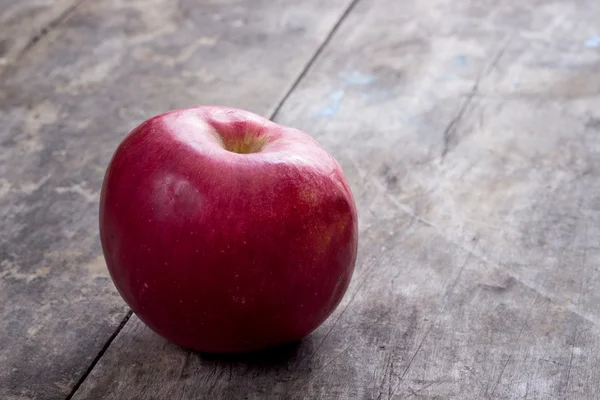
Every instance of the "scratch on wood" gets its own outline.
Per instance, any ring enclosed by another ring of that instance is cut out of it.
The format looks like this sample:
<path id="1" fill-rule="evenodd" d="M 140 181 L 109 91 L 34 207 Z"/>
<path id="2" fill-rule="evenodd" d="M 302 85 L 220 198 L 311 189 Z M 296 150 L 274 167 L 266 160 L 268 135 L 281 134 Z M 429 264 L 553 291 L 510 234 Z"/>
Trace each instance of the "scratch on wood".
<path id="1" fill-rule="evenodd" d="M 35 35 L 30 39 L 19 53 L 16 58 L 16 63 L 43 38 L 49 34 L 53 30 L 59 26 L 64 21 L 86 0 L 78 0 L 78 1 L 66 9 L 56 18 L 51 21 L 45 26 L 41 29 L 39 33 Z"/>
<path id="2" fill-rule="evenodd" d="M 211 393 L 215 387 L 216 387 L 219 382 L 219 367 L 216 363 L 213 367 L 213 369 L 210 374 L 209 377 L 210 379 L 212 376 L 212 382 L 209 387 L 207 391 L 209 393 Z"/>
<path id="3" fill-rule="evenodd" d="M 485 74 L 486 76 L 490 74 L 496 67 L 500 60 L 504 55 L 507 49 L 512 41 L 514 36 L 514 32 L 509 32 L 511 33 L 507 34 L 500 48 L 497 52 L 492 62 L 488 68 Z"/>
<path id="4" fill-rule="evenodd" d="M 495 68 L 507 49 L 512 39 L 513 34 L 509 33 L 505 38 L 503 43 L 500 47 L 489 66 L 483 71 L 479 73 L 472 88 L 461 105 L 458 111 L 446 126 L 443 133 L 443 144 L 440 159 L 440 163 L 444 163 L 446 156 L 450 150 L 451 145 L 451 141 L 455 139 L 455 133 L 466 111 L 479 90 L 479 86 L 482 79 L 490 74 L 493 69 Z"/>
<path id="5" fill-rule="evenodd" d="M 406 397 L 418 396 L 418 393 L 424 390 L 425 390 L 431 386 L 435 383 L 437 382 L 433 381 L 428 383 L 422 387 L 416 390 L 413 389 L 409 386 L 408 388 L 411 393 Z"/>
<path id="6" fill-rule="evenodd" d="M 392 398 L 393 391 L 392 376 L 397 376 L 397 375 L 394 370 L 394 364 L 393 357 L 391 357 L 391 360 L 389 365 L 389 369 L 388 382 L 389 382 L 388 389 L 388 400 L 391 400 Z"/>
<path id="7" fill-rule="evenodd" d="M 444 130 L 443 137 L 443 145 L 441 154 L 440 158 L 440 162 L 443 163 L 448 152 L 450 148 L 450 142 L 453 137 L 459 122 L 462 118 L 467 108 L 470 104 L 472 100 L 477 93 L 479 84 L 479 78 L 478 78 L 471 90 L 462 104 L 456 115 L 449 122 Z"/>
<path id="8" fill-rule="evenodd" d="M 570 357 L 568 365 L 566 382 L 565 387 L 565 393 L 568 389 L 568 388 L 570 380 L 571 371 L 575 345 L 574 345 L 577 335 L 578 330 L 578 326 L 575 327 L 575 332 L 573 336 L 573 343 L 571 347 L 571 350 Z"/>
<path id="9" fill-rule="evenodd" d="M 449 243 L 454 244 L 466 251 L 469 252 L 480 261 L 485 263 L 490 266 L 497 268 L 507 273 L 508 277 L 515 279 L 518 282 L 529 289 L 537 293 L 541 296 L 552 301 L 557 301 L 557 297 L 540 287 L 538 287 L 532 283 L 513 273 L 512 273 L 508 267 L 490 259 L 484 255 L 472 251 L 459 243 L 454 242 L 442 235 L 441 237 Z M 567 308 L 567 311 L 579 317 L 595 326 L 600 326 L 600 320 L 594 316 L 577 309 Z"/>
<path id="10" fill-rule="evenodd" d="M 180 379 L 184 377 L 186 371 L 189 366 L 190 363 L 191 353 L 190 351 L 187 351 L 186 355 L 182 364 L 182 365 L 181 369 L 179 373 L 179 377 Z"/>
<path id="11" fill-rule="evenodd" d="M 511 351 L 507 359 L 503 364 L 501 368 L 500 373 L 493 386 L 489 397 L 493 397 L 494 393 L 498 386 L 505 371 L 507 366 L 511 360 L 513 356 L 517 346 L 521 339 L 526 326 L 530 318 L 534 308 L 540 296 L 540 292 L 536 292 L 536 295 L 531 305 L 525 318 L 515 341 L 512 346 Z M 544 281 L 541 286 L 543 287 L 545 283 L 550 275 L 546 274 Z M 488 385 L 484 394 L 484 397 L 487 398 L 489 387 Z"/>
<path id="12" fill-rule="evenodd" d="M 583 248 L 582 261 L 581 272 L 580 274 L 581 278 L 578 296 L 577 301 L 577 309 L 581 308 L 580 307 L 581 299 L 584 288 L 586 281 L 586 273 L 585 273 L 587 261 L 587 251 L 589 242 L 588 237 L 588 225 L 584 222 L 584 237 L 585 243 Z M 567 392 L 569 386 L 571 375 L 572 365 L 574 356 L 575 346 L 578 338 L 579 332 L 579 327 L 580 323 L 576 323 L 574 329 L 575 329 L 572 340 L 570 356 L 567 372 L 565 387 L 565 392 Z"/>
<path id="13" fill-rule="evenodd" d="M 313 380 L 325 371 L 330 364 L 331 364 L 344 353 L 348 350 L 349 347 L 346 347 L 327 362 L 323 367 L 318 370 L 313 374 L 302 384 L 298 390 L 300 393 L 304 387 L 305 387 Z"/>
<path id="14" fill-rule="evenodd" d="M 365 272 L 365 275 L 358 285 L 357 289 L 355 290 L 350 299 L 333 323 L 327 332 L 325 336 L 319 343 L 316 348 L 307 359 L 306 363 L 310 363 L 310 362 L 318 352 L 330 335 L 335 327 L 339 322 L 348 309 L 355 299 L 357 295 L 362 289 L 374 270 L 380 268 L 383 262 L 380 258 L 379 261 L 375 262 L 373 266 Z M 397 237 L 398 233 L 399 232 L 395 232 L 394 234 L 387 238 L 383 244 L 387 246 L 391 242 Z M 297 382 L 298 381 L 294 381 L 288 388 L 286 392 L 287 393 L 294 387 Z M 308 378 L 307 383 L 310 379 L 312 378 Z M 305 384 L 301 385 L 304 386 Z"/>
<path id="15" fill-rule="evenodd" d="M 369 181 L 375 186 L 376 186 L 380 193 L 384 194 L 389 201 L 399 210 L 411 218 L 411 221 L 416 221 L 421 223 L 421 224 L 435 228 L 439 230 L 439 228 L 429 221 L 417 215 L 410 207 L 403 203 L 402 203 L 390 194 L 384 184 L 375 177 L 370 175 L 365 171 L 351 154 L 348 151 L 346 154 L 361 178 L 364 182 L 364 178 L 369 178 Z M 408 228 L 413 224 L 412 223 L 406 228 Z"/>
<path id="16" fill-rule="evenodd" d="M 474 242 L 472 251 L 468 253 L 456 277 L 446 291 L 442 303 L 438 309 L 435 316 L 432 321 L 411 358 L 408 364 L 401 375 L 399 382 L 395 385 L 393 390 L 392 390 L 390 398 L 394 395 L 397 388 L 402 382 L 422 347 L 429 334 L 436 323 L 438 318 L 444 311 L 448 301 L 460 279 L 466 266 L 470 260 L 474 250 L 477 245 L 478 239 Z"/>
<path id="17" fill-rule="evenodd" d="M 536 293 L 534 300 L 529 308 L 528 312 L 526 316 L 515 341 L 512 347 L 511 352 L 502 366 L 500 373 L 493 386 L 489 397 L 493 397 L 495 391 L 498 386 L 505 371 L 507 366 L 511 360 L 513 356 L 517 346 L 520 341 L 528 321 L 531 315 L 535 305 L 541 294 Z M 489 385 L 484 394 L 484 397 L 488 398 L 487 397 Z"/>
<path id="18" fill-rule="evenodd" d="M 528 288 L 535 291 L 536 295 L 530 307 L 522 325 L 516 340 L 507 359 L 504 363 L 502 367 L 499 375 L 495 382 L 495 383 L 491 390 L 490 397 L 493 397 L 496 389 L 499 384 L 507 366 L 510 361 L 514 355 L 515 350 L 521 338 L 528 321 L 537 302 L 541 295 L 540 291 L 533 288 L 526 284 L 522 281 L 516 278 L 515 279 Z M 560 252 L 558 256 L 559 260 L 557 264 L 560 266 L 562 265 L 562 260 L 567 246 L 565 246 Z M 540 287 L 544 287 L 547 281 L 551 275 L 547 273 L 545 277 L 540 286 Z M 488 394 L 489 386 L 488 386 L 483 396 L 487 398 Z"/>
<path id="19" fill-rule="evenodd" d="M 310 363 L 310 362 L 318 352 L 323 345 L 326 341 L 335 327 L 341 319 L 344 314 L 352 303 L 357 295 L 365 284 L 370 276 L 373 270 L 382 263 L 377 264 L 372 266 L 365 274 L 365 276 L 359 284 L 357 288 L 352 295 L 350 299 L 333 323 L 322 340 L 320 342 L 316 348 L 307 359 L 306 363 Z M 286 394 L 294 387 L 295 381 L 288 388 Z"/>
<path id="20" fill-rule="evenodd" d="M 186 392 L 185 387 L 182 391 L 181 395 L 179 399 L 180 400 L 184 400 L 186 397 Z"/>

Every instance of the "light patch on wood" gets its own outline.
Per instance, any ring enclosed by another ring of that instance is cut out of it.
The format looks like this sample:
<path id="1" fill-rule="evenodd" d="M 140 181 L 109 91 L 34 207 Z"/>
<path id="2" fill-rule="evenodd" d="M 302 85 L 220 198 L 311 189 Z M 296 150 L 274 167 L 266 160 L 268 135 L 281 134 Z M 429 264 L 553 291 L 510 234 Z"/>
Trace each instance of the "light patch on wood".
<path id="1" fill-rule="evenodd" d="M 115 69 L 119 67 L 122 61 L 120 54 L 116 54 L 111 57 L 98 63 L 93 64 L 82 72 L 79 76 L 74 78 L 65 87 L 57 88 L 59 92 L 65 92 L 69 93 L 78 92 L 80 89 L 93 86 L 106 80 L 112 73 Z"/>
<path id="2" fill-rule="evenodd" d="M 12 187 L 11 183 L 7 181 L 8 180 L 2 178 L 1 180 L 0 178 L 0 198 L 4 197 L 11 189 Z"/>
<path id="3" fill-rule="evenodd" d="M 48 311 L 50 311 L 52 307 L 54 307 L 57 302 L 55 301 L 50 301 L 40 306 L 36 311 L 36 316 L 33 320 L 32 324 L 27 330 L 27 337 L 31 339 L 35 337 L 48 321 L 52 319 L 52 313 Z"/>
<path id="4" fill-rule="evenodd" d="M 40 267 L 35 269 L 35 276 L 38 277 L 43 278 L 47 277 L 50 271 L 50 267 Z"/>
<path id="5" fill-rule="evenodd" d="M 161 37 L 172 33 L 176 31 L 177 27 L 173 25 L 168 25 L 158 29 L 152 30 L 148 32 L 136 35 L 130 39 L 130 45 L 138 45 L 154 41 Z"/>
<path id="6" fill-rule="evenodd" d="M 90 262 L 85 266 L 87 270 L 90 274 L 95 275 L 108 276 L 108 271 L 106 265 L 105 259 L 104 259 L 103 255 L 99 255 Z"/>
<path id="7" fill-rule="evenodd" d="M 42 128 L 48 125 L 54 124 L 58 119 L 58 110 L 54 104 L 46 100 L 45 102 L 39 103 L 26 113 L 23 125 L 23 132 L 14 139 L 22 149 L 25 154 L 30 154 L 43 150 L 43 144 L 40 135 Z"/>
<path id="8" fill-rule="evenodd" d="M 74 261 L 80 258 L 84 254 L 79 250 L 68 249 L 70 250 L 56 250 L 46 253 L 44 258 L 46 263 L 53 265 L 61 265 L 63 268 L 66 267 L 73 269 L 75 265 L 76 265 Z"/>
<path id="9" fill-rule="evenodd" d="M 29 283 L 36 279 L 41 278 L 47 277 L 50 271 L 50 267 L 41 267 L 36 269 L 33 274 L 22 273 L 19 265 L 7 260 L 3 260 L 0 264 L 1 269 L 0 272 L 0 279 L 10 279 L 24 281 L 27 283 Z"/>
<path id="10" fill-rule="evenodd" d="M 99 192 L 94 192 L 84 187 L 87 184 L 84 182 L 82 183 L 78 183 L 71 186 L 65 187 L 59 187 L 55 188 L 56 193 L 60 194 L 69 193 L 74 193 L 79 195 L 83 197 L 86 201 L 90 202 L 94 202 L 99 201 Z"/>
<path id="11" fill-rule="evenodd" d="M 51 176 L 52 175 L 48 174 L 35 182 L 25 182 L 20 185 L 19 190 L 23 193 L 29 195 L 30 195 L 41 188 L 41 186 L 45 184 L 51 177 Z"/>
<path id="12" fill-rule="evenodd" d="M 30 338 L 34 337 L 37 333 L 42 327 L 42 325 L 40 324 L 35 324 L 33 325 L 27 329 L 27 336 Z"/>
<path id="13" fill-rule="evenodd" d="M 149 48 L 141 48 L 135 50 L 132 55 L 137 61 L 142 62 L 151 63 L 168 67 L 173 67 L 176 65 L 176 61 L 174 58 L 166 56 L 153 50 Z"/>
<path id="14" fill-rule="evenodd" d="M 61 393 L 65 394 L 69 394 L 75 382 L 73 379 L 61 379 L 63 380 L 54 383 L 55 386 L 59 389 Z"/>
<path id="15" fill-rule="evenodd" d="M 218 36 L 203 36 L 194 41 L 189 45 L 181 50 L 179 54 L 176 59 L 176 63 L 183 63 L 189 60 L 200 47 L 211 47 L 215 45 L 218 40 Z"/>

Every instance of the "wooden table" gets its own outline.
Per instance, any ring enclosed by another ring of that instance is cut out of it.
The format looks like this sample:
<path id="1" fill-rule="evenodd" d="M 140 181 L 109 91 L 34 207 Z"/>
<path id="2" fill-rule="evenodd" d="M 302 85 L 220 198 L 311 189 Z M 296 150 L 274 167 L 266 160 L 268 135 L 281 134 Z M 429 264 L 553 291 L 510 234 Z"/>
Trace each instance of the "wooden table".
<path id="1" fill-rule="evenodd" d="M 1 0 L 0 15 L 0 399 L 539 399 L 598 399 L 600 387 L 600 4 L 597 0 L 287 0 Z M 220 104 L 244 108 L 309 132 L 341 162 L 359 206 L 360 243 L 356 274 L 342 303 L 324 325 L 298 345 L 245 357 L 208 357 L 188 352 L 158 337 L 129 312 L 110 281 L 100 249 L 97 223 L 98 195 L 105 167 L 124 134 L 145 119 L 163 111 L 200 104 Z"/>

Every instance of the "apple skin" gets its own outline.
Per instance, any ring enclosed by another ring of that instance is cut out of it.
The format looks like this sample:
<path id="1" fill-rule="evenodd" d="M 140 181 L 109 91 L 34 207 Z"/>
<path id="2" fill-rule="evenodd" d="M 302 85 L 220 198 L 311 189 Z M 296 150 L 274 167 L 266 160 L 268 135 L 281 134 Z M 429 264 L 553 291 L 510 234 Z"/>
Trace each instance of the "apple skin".
<path id="1" fill-rule="evenodd" d="M 220 353 L 248 352 L 300 340 L 324 322 L 340 302 L 350 283 L 356 260 L 358 236 L 357 212 L 351 190 L 337 161 L 308 135 L 296 129 L 282 126 L 244 110 L 206 106 L 171 111 L 148 119 L 128 134 L 117 149 L 106 171 L 100 198 L 100 238 L 105 259 L 112 279 L 121 296 L 141 320 L 158 334 L 183 347 L 203 352 Z"/>

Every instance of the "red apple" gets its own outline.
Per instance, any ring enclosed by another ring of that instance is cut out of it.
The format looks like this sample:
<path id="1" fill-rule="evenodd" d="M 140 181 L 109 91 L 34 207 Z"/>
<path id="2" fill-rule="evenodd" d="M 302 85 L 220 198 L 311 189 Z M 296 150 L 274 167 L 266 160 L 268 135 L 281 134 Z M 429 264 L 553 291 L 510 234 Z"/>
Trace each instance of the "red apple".
<path id="1" fill-rule="evenodd" d="M 351 191 L 338 163 L 310 136 L 298 130 L 282 126 L 244 110 L 219 107 L 197 107 L 167 112 L 145 121 L 128 135 L 119 146 L 107 169 L 102 188 L 100 204 L 100 237 L 105 258 L 113 281 L 122 297 L 141 320 L 157 333 L 181 346 L 205 352 L 245 352 L 299 340 L 319 326 L 339 304 L 350 282 L 356 259 L 358 234 L 356 209 Z"/>

